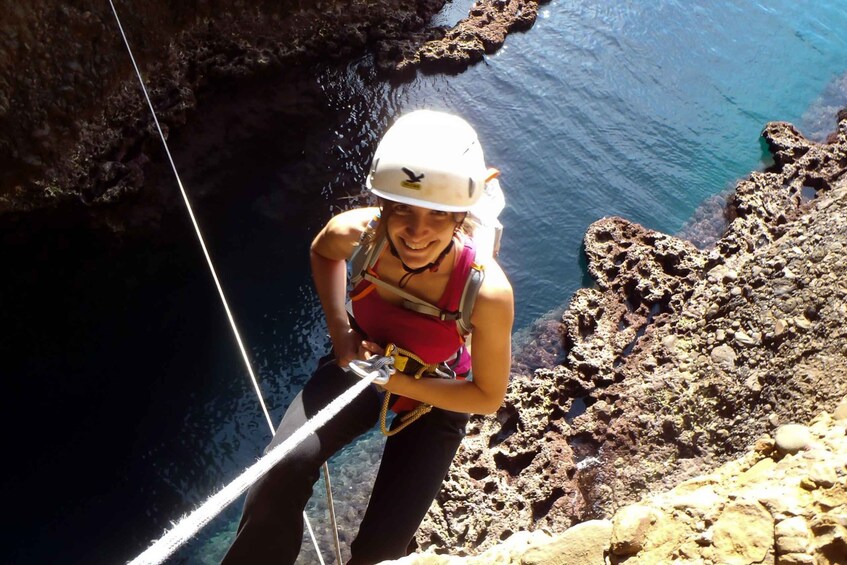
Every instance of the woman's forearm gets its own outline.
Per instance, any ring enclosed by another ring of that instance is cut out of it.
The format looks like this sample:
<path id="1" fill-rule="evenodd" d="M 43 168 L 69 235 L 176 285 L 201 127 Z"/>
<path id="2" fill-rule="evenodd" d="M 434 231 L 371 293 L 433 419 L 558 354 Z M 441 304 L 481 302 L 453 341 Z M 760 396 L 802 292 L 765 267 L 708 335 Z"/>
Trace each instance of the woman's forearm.
<path id="1" fill-rule="evenodd" d="M 505 390 L 505 386 L 495 386 L 488 389 L 482 388 L 476 381 L 454 380 L 426 377 L 419 379 L 400 373 L 395 373 L 385 388 L 392 393 L 417 400 L 445 410 L 479 414 L 489 414 L 495 412 L 500 406 L 503 400 Z"/>
<path id="2" fill-rule="evenodd" d="M 358 343 L 361 339 L 351 327 L 345 306 L 346 298 L 347 274 L 345 261 L 329 259 L 312 250 L 310 259 L 315 287 L 325 316 L 336 359 L 341 366 L 346 366 L 348 362 L 357 356 L 358 348 Z"/>

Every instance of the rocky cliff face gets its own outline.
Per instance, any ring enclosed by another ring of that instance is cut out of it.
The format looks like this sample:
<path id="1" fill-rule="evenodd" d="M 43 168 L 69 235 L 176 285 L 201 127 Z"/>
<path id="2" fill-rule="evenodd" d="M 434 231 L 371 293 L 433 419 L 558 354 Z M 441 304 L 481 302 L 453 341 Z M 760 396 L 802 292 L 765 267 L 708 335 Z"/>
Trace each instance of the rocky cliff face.
<path id="1" fill-rule="evenodd" d="M 151 153 L 159 150 L 157 136 L 108 3 L 84 1 L 69 3 L 36 2 L 14 7 L 2 25 L 0 60 L 0 163 L 4 172 L 0 189 L 0 213 L 67 204 L 94 206 L 122 201 L 144 188 L 144 169 Z M 253 0 L 220 5 L 216 2 L 118 2 L 117 8 L 166 132 L 185 124 L 200 92 L 218 82 L 243 78 L 320 58 L 347 57 L 371 43 L 390 42 L 423 30 L 427 19 L 444 4 L 442 0 L 363 2 L 272 2 Z"/>
<path id="2" fill-rule="evenodd" d="M 391 563 L 426 565 L 486 565 L 490 563 L 532 565 L 583 565 L 689 563 L 788 565 L 847 564 L 847 403 L 846 398 L 832 414 L 824 412 L 815 418 L 810 426 L 791 424 L 780 427 L 773 438 L 764 436 L 743 456 L 707 474 L 684 482 L 670 491 L 646 497 L 637 503 L 621 508 L 609 519 L 589 520 L 554 535 L 541 530 L 515 533 L 504 543 L 474 557 L 461 558 L 431 554 L 414 555 Z"/>
<path id="3" fill-rule="evenodd" d="M 6 3 L 0 25 L 0 215 L 54 207 L 93 210 L 128 201 L 153 188 L 145 184 L 146 165 L 161 146 L 109 4 L 87 0 L 59 3 L 36 0 L 23 4 Z M 224 4 L 207 0 L 188 3 L 163 1 L 139 2 L 131 0 L 115 3 L 166 134 L 185 124 L 203 93 L 219 84 L 302 66 L 317 60 L 342 60 L 369 50 L 377 55 L 375 63 L 380 70 L 399 78 L 412 76 L 419 67 L 430 70 L 460 70 L 499 48 L 510 31 L 526 29 L 536 20 L 537 0 L 499 0 L 476 3 L 469 15 L 452 29 L 427 26 L 429 19 L 443 7 L 445 0 L 340 0 L 305 2 L 298 0 L 243 0 Z"/>
<path id="4" fill-rule="evenodd" d="M 702 251 L 686 242 L 613 217 L 592 224 L 585 237 L 586 252 L 597 287 L 576 292 L 558 327 L 538 336 L 536 350 L 523 353 L 533 358 L 564 357 L 564 361 L 551 368 L 514 376 L 506 402 L 496 416 L 474 420 L 464 447 L 416 540 L 424 549 L 457 555 L 476 554 L 522 530 L 561 531 L 577 523 L 611 517 L 615 511 L 651 491 L 667 488 L 715 468 L 748 448 L 751 441 L 787 422 L 806 422 L 822 409 L 832 410 L 847 393 L 847 260 L 847 112 L 839 113 L 838 129 L 824 145 L 808 141 L 788 123 L 770 123 L 763 134 L 774 155 L 774 166 L 739 183 L 731 200 L 729 229 L 712 250 Z M 559 330 L 563 351 L 544 350 L 544 345 L 557 342 L 550 332 Z"/>

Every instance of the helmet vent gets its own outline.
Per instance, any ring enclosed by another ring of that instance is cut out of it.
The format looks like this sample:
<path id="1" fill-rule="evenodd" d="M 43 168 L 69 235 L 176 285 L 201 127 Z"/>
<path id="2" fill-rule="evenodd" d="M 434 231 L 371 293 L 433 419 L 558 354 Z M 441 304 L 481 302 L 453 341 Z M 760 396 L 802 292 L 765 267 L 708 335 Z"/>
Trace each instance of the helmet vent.
<path id="1" fill-rule="evenodd" d="M 469 198 L 472 198 L 475 190 L 475 184 L 473 178 L 469 178 L 468 193 Z"/>

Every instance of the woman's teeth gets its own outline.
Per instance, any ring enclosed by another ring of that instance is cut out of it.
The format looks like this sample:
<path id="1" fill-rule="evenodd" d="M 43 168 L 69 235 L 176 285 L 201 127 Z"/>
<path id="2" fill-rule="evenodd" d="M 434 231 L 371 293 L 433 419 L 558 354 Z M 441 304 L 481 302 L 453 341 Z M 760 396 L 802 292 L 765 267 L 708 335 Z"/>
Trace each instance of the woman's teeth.
<path id="1" fill-rule="evenodd" d="M 403 240 L 404 244 L 410 249 L 415 250 L 420 250 L 424 249 L 429 246 L 429 243 L 413 244 L 405 240 Z"/>

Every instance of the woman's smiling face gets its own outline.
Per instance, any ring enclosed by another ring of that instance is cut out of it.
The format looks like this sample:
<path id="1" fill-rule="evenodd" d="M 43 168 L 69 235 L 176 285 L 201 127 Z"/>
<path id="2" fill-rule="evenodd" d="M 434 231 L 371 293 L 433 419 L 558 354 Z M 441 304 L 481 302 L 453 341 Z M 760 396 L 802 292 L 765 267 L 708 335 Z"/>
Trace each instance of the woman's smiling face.
<path id="1" fill-rule="evenodd" d="M 406 204 L 387 202 L 384 206 L 389 209 L 386 227 L 387 235 L 393 243 L 400 257 L 407 267 L 414 269 L 425 266 L 437 259 L 439 255 L 451 241 L 456 228 L 459 224 L 454 213 L 435 210 Z"/>

